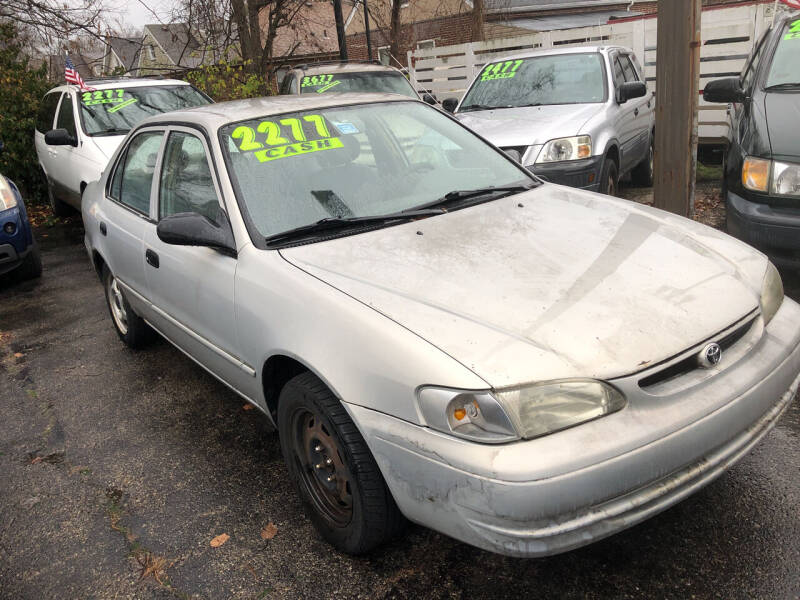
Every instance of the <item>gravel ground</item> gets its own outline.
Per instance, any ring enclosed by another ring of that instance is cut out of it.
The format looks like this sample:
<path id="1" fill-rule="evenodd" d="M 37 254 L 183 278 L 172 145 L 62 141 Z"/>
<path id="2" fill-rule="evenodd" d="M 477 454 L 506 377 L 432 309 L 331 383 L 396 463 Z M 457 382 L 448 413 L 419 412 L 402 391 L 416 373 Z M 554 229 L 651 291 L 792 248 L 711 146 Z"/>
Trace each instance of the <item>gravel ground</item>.
<path id="1" fill-rule="evenodd" d="M 137 353 L 124 347 L 114 333 L 97 279 L 85 255 L 79 218 L 54 223 L 43 218 L 37 231 L 43 249 L 44 277 L 32 283 L 0 277 L 0 560 L 0 598 L 514 598 L 800 598 L 800 407 L 796 402 L 769 436 L 729 473 L 674 508 L 634 528 L 583 549 L 547 559 L 519 560 L 488 554 L 420 527 L 410 527 L 404 538 L 364 559 L 340 555 L 319 539 L 301 511 L 281 459 L 278 440 L 260 415 L 165 341 Z M 723 224 L 712 189 L 697 211 L 705 222 Z M 786 274 L 787 293 L 800 300 L 800 288 L 795 274 Z M 223 533 L 230 537 L 222 546 L 211 547 L 210 540 Z M 625 188 L 624 194 L 646 199 L 646 191 Z"/>

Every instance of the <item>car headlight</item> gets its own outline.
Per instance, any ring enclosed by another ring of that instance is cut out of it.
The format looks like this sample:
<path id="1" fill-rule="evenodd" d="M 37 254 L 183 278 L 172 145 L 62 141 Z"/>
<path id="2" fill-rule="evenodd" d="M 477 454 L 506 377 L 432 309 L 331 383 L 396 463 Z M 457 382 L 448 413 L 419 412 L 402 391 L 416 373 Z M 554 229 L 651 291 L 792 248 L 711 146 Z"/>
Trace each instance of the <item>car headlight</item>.
<path id="1" fill-rule="evenodd" d="M 579 379 L 550 382 L 501 390 L 477 392 L 430 387 L 422 388 L 418 394 L 419 406 L 427 425 L 440 431 L 470 440 L 487 443 L 503 443 L 523 439 L 531 439 L 568 428 L 620 410 L 626 403 L 624 396 L 613 387 L 600 381 Z"/>
<path id="2" fill-rule="evenodd" d="M 763 159 L 751 157 L 747 157 L 744 161 L 742 169 L 742 185 L 749 190 L 764 192 L 768 192 L 769 178 L 769 174 L 771 161 Z"/>
<path id="3" fill-rule="evenodd" d="M 800 165 L 774 161 L 773 166 L 772 183 L 770 189 L 772 195 L 781 196 L 789 196 L 800 197 Z"/>
<path id="4" fill-rule="evenodd" d="M 0 176 L 0 210 L 6 210 L 14 207 L 18 205 L 17 198 L 7 180 L 2 176 Z"/>
<path id="5" fill-rule="evenodd" d="M 536 160 L 536 164 L 567 161 L 588 158 L 592 155 L 592 141 L 590 136 L 576 136 L 565 138 L 555 139 L 546 143 L 540 152 Z"/>
<path id="6" fill-rule="evenodd" d="M 769 261 L 763 281 L 760 300 L 761 308 L 765 326 L 770 322 L 779 309 L 784 299 L 784 291 L 780 274 L 775 266 Z"/>

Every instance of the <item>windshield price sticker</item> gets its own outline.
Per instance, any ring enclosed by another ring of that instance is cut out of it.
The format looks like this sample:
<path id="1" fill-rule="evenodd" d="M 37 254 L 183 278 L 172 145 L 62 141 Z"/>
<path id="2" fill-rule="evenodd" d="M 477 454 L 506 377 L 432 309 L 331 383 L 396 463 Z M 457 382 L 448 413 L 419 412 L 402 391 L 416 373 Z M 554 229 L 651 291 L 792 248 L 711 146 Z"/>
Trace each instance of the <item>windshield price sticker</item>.
<path id="1" fill-rule="evenodd" d="M 500 79 L 509 79 L 514 77 L 523 60 L 515 60 L 491 64 L 485 68 L 481 75 L 481 81 L 488 81 Z"/>
<path id="2" fill-rule="evenodd" d="M 260 163 L 320 151 L 344 147 L 339 137 L 332 137 L 322 115 L 313 114 L 303 116 L 302 120 L 297 118 L 281 118 L 277 123 L 272 121 L 262 121 L 254 128 L 243 125 L 236 127 L 230 135 L 241 152 L 252 152 Z"/>
<path id="3" fill-rule="evenodd" d="M 86 92 L 82 93 L 81 100 L 83 104 L 89 106 L 103 104 L 116 104 L 126 102 L 130 104 L 130 100 L 137 101 L 133 99 L 126 100 L 124 97 L 125 89 L 108 89 L 106 90 L 98 90 L 91 92 Z"/>
<path id="4" fill-rule="evenodd" d="M 784 40 L 800 39 L 800 20 L 797 20 L 790 24 L 789 32 L 785 35 Z"/>
<path id="5" fill-rule="evenodd" d="M 319 89 L 314 90 L 318 93 L 324 92 L 336 86 L 342 82 L 339 80 L 335 80 L 333 74 L 321 74 L 323 75 L 308 76 L 304 76 L 301 82 L 301 88 L 312 87 L 319 87 Z"/>

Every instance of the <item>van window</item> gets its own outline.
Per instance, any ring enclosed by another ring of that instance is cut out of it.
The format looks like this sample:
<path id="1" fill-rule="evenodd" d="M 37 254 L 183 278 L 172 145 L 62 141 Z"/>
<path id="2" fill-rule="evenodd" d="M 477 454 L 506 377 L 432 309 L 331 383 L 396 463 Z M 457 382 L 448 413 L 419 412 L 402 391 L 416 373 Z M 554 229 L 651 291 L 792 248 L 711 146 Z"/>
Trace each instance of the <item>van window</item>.
<path id="1" fill-rule="evenodd" d="M 37 116 L 36 125 L 36 130 L 42 133 L 45 133 L 53 129 L 53 124 L 58 103 L 61 93 L 59 92 L 54 92 L 48 94 L 42 99 Z"/>
<path id="2" fill-rule="evenodd" d="M 59 109 L 59 111 L 56 128 L 61 128 L 66 129 L 68 133 L 74 137 L 77 137 L 73 104 L 71 96 L 69 93 L 65 93 Z"/>

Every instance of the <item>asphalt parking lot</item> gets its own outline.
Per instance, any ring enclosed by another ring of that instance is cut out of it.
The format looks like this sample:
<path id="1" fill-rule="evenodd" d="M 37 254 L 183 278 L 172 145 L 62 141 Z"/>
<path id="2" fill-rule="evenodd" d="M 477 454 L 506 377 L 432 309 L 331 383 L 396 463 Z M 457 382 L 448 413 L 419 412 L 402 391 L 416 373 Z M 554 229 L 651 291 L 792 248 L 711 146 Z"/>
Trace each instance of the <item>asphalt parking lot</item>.
<path id="1" fill-rule="evenodd" d="M 127 349 L 116 337 L 104 301 L 102 287 L 86 258 L 79 219 L 37 229 L 43 250 L 44 276 L 30 283 L 0 277 L 0 598 L 74 598 L 800 598 L 800 405 L 796 401 L 770 435 L 731 471 L 689 499 L 649 521 L 589 547 L 547 559 L 519 560 L 488 554 L 420 527 L 411 526 L 404 538 L 368 557 L 354 558 L 336 553 L 318 537 L 303 515 L 282 463 L 278 439 L 256 410 L 245 410 L 243 401 L 163 340 L 138 353 Z M 800 277 L 785 273 L 787 293 L 800 300 Z M 223 533 L 230 539 L 214 548 L 210 541 Z"/>

